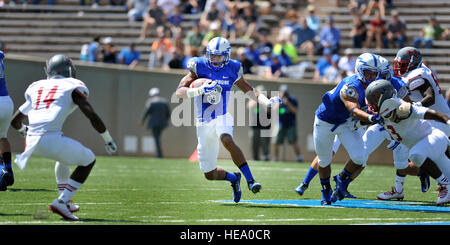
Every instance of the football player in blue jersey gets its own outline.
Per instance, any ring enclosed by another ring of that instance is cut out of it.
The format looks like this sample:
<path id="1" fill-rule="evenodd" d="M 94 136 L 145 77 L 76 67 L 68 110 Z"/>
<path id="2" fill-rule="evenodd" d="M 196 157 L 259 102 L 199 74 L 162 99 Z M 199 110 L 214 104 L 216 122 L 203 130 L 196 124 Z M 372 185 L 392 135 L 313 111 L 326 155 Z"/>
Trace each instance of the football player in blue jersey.
<path id="1" fill-rule="evenodd" d="M 205 57 L 194 57 L 189 60 L 188 66 L 189 73 L 182 78 L 176 91 L 177 98 L 194 98 L 196 113 L 196 126 L 198 143 L 197 147 L 200 164 L 200 168 L 204 173 L 205 178 L 209 180 L 226 180 L 230 182 L 233 190 L 233 196 L 236 203 L 240 201 L 241 195 L 240 182 L 241 176 L 241 172 L 229 172 L 216 166 L 219 149 L 219 143 L 220 141 L 229 152 L 233 161 L 240 170 L 247 180 L 248 188 L 254 193 L 258 193 L 262 187 L 260 183 L 256 182 L 252 175 L 251 171 L 243 153 L 233 140 L 233 118 L 227 110 L 228 102 L 231 88 L 234 84 L 251 98 L 257 101 L 264 106 L 269 107 L 281 102 L 280 98 L 276 96 L 269 99 L 266 96 L 255 89 L 244 79 L 242 66 L 240 62 L 235 60 L 230 59 L 231 47 L 229 41 L 221 37 L 216 37 L 209 41 L 206 51 Z M 190 84 L 199 78 L 206 78 L 212 80 L 199 87 L 190 88 Z"/>
<path id="2" fill-rule="evenodd" d="M 7 190 L 7 186 L 11 186 L 14 182 L 14 178 L 11 163 L 11 148 L 9 142 L 7 138 L 7 134 L 9 127 L 10 123 L 14 110 L 13 102 L 9 95 L 6 87 L 5 76 L 5 71 L 4 67 L 3 58 L 5 57 L 4 53 L 0 49 L 0 148 L 1 158 L 3 159 L 3 163 L 0 167 L 0 191 L 3 191 Z M 0 163 L 2 162 L 0 158 Z"/>
<path id="3" fill-rule="evenodd" d="M 363 166 L 365 165 L 366 159 L 363 140 L 360 132 L 354 129 L 354 118 L 368 124 L 373 124 L 380 123 L 384 120 L 377 114 L 372 115 L 361 108 L 366 107 L 365 96 L 365 88 L 379 76 L 378 57 L 371 53 L 363 53 L 357 58 L 355 70 L 356 74 L 345 78 L 333 89 L 322 96 L 322 102 L 316 112 L 313 135 L 315 151 L 318 157 L 318 163 L 319 167 L 318 171 L 322 189 L 322 205 L 329 205 L 333 202 L 343 199 L 351 176 Z M 342 172 L 334 177 L 336 183 L 336 187 L 333 193 L 330 184 L 331 168 L 330 164 L 333 156 L 333 145 L 336 135 L 347 151 L 351 160 L 344 168 Z"/>

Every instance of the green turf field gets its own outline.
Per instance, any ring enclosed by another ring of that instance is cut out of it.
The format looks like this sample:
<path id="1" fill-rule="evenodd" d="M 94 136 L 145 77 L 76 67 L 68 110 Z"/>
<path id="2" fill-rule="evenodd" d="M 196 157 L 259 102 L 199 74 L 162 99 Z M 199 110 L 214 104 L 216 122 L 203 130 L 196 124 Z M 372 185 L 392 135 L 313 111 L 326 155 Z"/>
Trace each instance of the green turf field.
<path id="1" fill-rule="evenodd" d="M 118 157 L 98 157 L 96 165 L 87 181 L 74 197 L 74 202 L 82 207 L 76 214 L 81 220 L 80 222 L 66 222 L 59 216 L 48 211 L 48 205 L 57 195 L 54 173 L 54 161 L 42 158 L 32 157 L 25 170 L 19 170 L 14 164 L 15 184 L 5 192 L 0 193 L 0 224 L 5 225 L 43 224 L 50 225 L 58 224 L 133 225 L 319 225 L 372 224 L 423 223 L 450 222 L 450 213 L 417 212 L 370 209 L 315 207 L 242 203 L 237 204 L 220 202 L 232 200 L 232 191 L 229 183 L 225 181 L 207 181 L 199 169 L 198 163 L 191 163 L 184 159 L 171 159 L 163 160 L 148 158 Z M 310 187 L 302 197 L 293 191 L 305 174 L 310 163 L 249 162 L 254 176 L 263 186 L 261 192 L 255 195 L 246 188 L 246 180 L 242 178 L 243 190 L 242 201 L 257 200 L 321 200 L 320 185 L 317 176 L 311 183 Z M 389 190 L 394 182 L 394 168 L 390 166 L 368 166 L 350 186 L 349 191 L 360 199 L 375 200 L 377 194 Z M 433 206 L 437 198 L 436 184 L 432 179 L 432 186 L 426 194 L 421 192 L 419 178 L 409 176 L 405 184 L 405 201 L 423 202 L 420 205 Z M 231 161 L 222 160 L 218 164 L 228 170 L 238 171 Z M 343 168 L 343 164 L 332 165 L 334 175 Z"/>

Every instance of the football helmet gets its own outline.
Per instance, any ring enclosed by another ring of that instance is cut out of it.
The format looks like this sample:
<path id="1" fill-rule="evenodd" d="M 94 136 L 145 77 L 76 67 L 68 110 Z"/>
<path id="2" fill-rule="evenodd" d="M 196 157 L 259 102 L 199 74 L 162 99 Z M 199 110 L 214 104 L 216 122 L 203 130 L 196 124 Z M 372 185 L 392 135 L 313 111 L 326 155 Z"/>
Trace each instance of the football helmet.
<path id="1" fill-rule="evenodd" d="M 46 62 L 46 66 L 45 70 L 47 77 L 48 78 L 49 78 L 60 75 L 61 76 L 67 77 L 71 77 L 75 78 L 76 76 L 76 70 L 73 64 L 71 59 L 65 55 L 61 54 L 57 54 L 53 56 Z"/>
<path id="2" fill-rule="evenodd" d="M 397 93 L 395 89 L 389 81 L 380 79 L 373 82 L 366 88 L 365 93 L 366 99 L 371 108 L 374 112 L 379 113 L 383 116 L 384 114 L 389 112 L 381 111 L 380 110 L 381 108 L 383 103 L 387 100 L 392 98 L 396 98 Z"/>
<path id="3" fill-rule="evenodd" d="M 378 56 L 379 60 L 379 64 L 378 62 L 379 68 L 380 73 L 378 78 L 390 81 L 393 75 L 393 71 L 391 66 L 388 60 L 385 58 L 381 56 Z"/>
<path id="4" fill-rule="evenodd" d="M 378 77 L 380 73 L 378 63 L 379 63 L 378 59 L 376 55 L 371 53 L 363 53 L 357 58 L 355 66 L 355 72 L 357 76 L 362 82 L 366 84 L 370 84 L 372 82 Z M 376 76 L 371 76 L 374 78 L 367 79 L 366 77 L 366 73 L 367 71 L 376 73 Z"/>
<path id="5" fill-rule="evenodd" d="M 419 50 L 413 47 L 404 47 L 398 51 L 395 58 L 393 62 L 393 71 L 395 76 L 400 77 L 407 73 L 408 72 L 421 66 L 422 62 L 422 56 Z"/>
<path id="6" fill-rule="evenodd" d="M 209 67 L 215 70 L 220 70 L 225 65 L 229 62 L 230 58 L 231 48 L 229 41 L 227 39 L 220 37 L 215 37 L 209 41 L 206 51 L 206 57 L 208 61 Z"/>

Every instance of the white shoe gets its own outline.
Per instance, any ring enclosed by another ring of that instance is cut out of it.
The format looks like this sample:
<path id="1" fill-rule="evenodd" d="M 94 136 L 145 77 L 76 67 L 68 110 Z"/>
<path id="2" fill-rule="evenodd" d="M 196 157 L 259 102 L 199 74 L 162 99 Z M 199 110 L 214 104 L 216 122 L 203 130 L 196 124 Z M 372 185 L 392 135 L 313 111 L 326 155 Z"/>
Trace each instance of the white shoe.
<path id="1" fill-rule="evenodd" d="M 68 207 L 70 211 L 71 212 L 73 213 L 79 211 L 80 207 L 79 205 L 75 205 L 71 199 L 67 204 Z"/>
<path id="2" fill-rule="evenodd" d="M 60 215 L 61 216 L 66 220 L 74 221 L 78 221 L 79 219 L 79 218 L 73 215 L 70 211 L 68 207 L 68 204 L 63 202 L 63 201 L 56 199 L 50 204 L 49 209 L 49 210 Z"/>
<path id="3" fill-rule="evenodd" d="M 449 185 L 440 185 L 439 190 L 438 188 L 439 193 L 437 201 L 437 205 L 443 205 L 449 203 L 450 203 L 450 196 Z"/>
<path id="4" fill-rule="evenodd" d="M 401 192 L 397 192 L 393 186 L 392 189 L 392 190 L 378 195 L 377 198 L 380 200 L 390 200 L 392 199 L 403 200 L 404 196 L 403 189 Z"/>

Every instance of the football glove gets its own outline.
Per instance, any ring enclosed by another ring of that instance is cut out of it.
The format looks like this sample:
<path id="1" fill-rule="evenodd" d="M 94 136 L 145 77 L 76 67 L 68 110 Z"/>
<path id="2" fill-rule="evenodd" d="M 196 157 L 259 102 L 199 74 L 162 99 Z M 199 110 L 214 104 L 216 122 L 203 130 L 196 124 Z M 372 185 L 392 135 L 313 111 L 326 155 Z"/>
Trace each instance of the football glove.
<path id="1" fill-rule="evenodd" d="M 23 137 L 26 137 L 28 129 L 28 127 L 26 125 L 22 124 L 22 127 L 19 129 L 18 130 L 19 134 Z"/>
<path id="2" fill-rule="evenodd" d="M 378 114 L 374 114 L 376 115 L 370 115 L 368 119 L 371 122 L 375 124 L 380 124 L 384 122 L 384 119 Z"/>
<path id="3" fill-rule="evenodd" d="M 277 105 L 277 104 L 281 104 L 282 102 L 281 98 L 279 96 L 275 96 L 270 98 L 270 102 L 269 106 L 271 107 Z"/>
<path id="4" fill-rule="evenodd" d="M 213 81 L 210 83 L 204 83 L 203 87 L 202 85 L 202 90 L 203 94 L 208 94 L 212 92 L 216 91 L 216 88 L 218 85 L 217 81 Z"/>
<path id="5" fill-rule="evenodd" d="M 109 155 L 110 154 L 115 153 L 117 150 L 117 146 L 116 144 L 110 135 L 107 129 L 105 132 L 101 134 L 105 142 L 105 148 Z"/>

